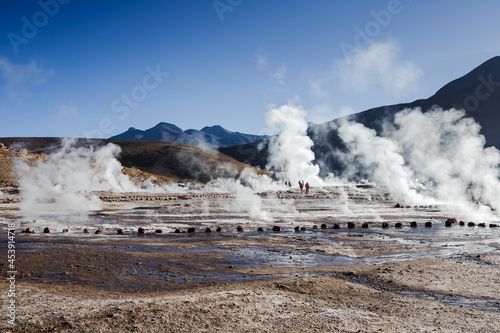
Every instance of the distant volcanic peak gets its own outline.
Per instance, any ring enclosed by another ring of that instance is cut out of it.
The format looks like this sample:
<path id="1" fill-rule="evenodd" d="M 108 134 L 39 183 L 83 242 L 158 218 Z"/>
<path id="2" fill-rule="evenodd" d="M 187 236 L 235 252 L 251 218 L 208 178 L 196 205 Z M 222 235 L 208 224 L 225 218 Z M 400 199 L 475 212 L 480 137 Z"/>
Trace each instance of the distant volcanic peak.
<path id="1" fill-rule="evenodd" d="M 201 129 L 201 131 L 207 133 L 221 137 L 222 136 L 234 134 L 235 132 L 230 131 L 226 129 L 219 125 L 216 125 L 212 126 L 207 126 Z M 236 133 L 240 134 L 237 132 L 236 132 Z"/>
<path id="2" fill-rule="evenodd" d="M 495 89 L 500 81 L 500 56 L 495 56 L 461 77 L 450 82 L 437 91 L 431 98 L 446 98 L 450 95 L 454 96 L 467 94 L 471 93 L 471 96 L 475 96 L 476 92 L 481 90 L 480 86 L 484 85 L 489 92 L 494 92 Z M 475 88 L 478 91 L 474 91 Z"/>
<path id="3" fill-rule="evenodd" d="M 158 130 L 162 129 L 180 133 L 181 133 L 185 132 L 180 128 L 177 126 L 173 124 L 164 122 L 161 122 L 157 124 L 157 125 L 150 129 L 151 130 Z"/>
<path id="4" fill-rule="evenodd" d="M 207 145 L 221 147 L 226 147 L 265 140 L 266 136 L 239 133 L 230 131 L 219 125 L 207 126 L 201 130 L 189 129 L 185 131 L 173 124 L 164 122 L 160 122 L 155 126 L 144 131 L 131 127 L 125 132 L 110 138 L 117 140 L 141 140 L 160 141 L 182 143 L 198 145 Z"/>

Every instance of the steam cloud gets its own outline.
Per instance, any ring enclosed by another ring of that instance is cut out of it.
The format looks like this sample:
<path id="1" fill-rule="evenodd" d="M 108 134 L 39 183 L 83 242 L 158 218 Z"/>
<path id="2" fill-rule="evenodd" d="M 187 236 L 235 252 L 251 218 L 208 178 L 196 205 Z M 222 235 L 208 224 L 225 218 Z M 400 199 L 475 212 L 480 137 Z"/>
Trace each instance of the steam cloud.
<path id="1" fill-rule="evenodd" d="M 453 205 L 449 208 L 465 217 L 476 218 L 492 218 L 491 208 L 500 209 L 500 188 L 499 173 L 500 153 L 495 147 L 485 148 L 485 138 L 480 133 L 480 126 L 471 117 L 465 117 L 465 112 L 460 110 L 445 110 L 435 108 L 424 113 L 419 109 L 406 109 L 396 114 L 394 123 L 386 123 L 381 137 L 373 131 L 356 122 L 344 121 L 338 128 L 339 135 L 345 143 L 350 152 L 338 155 L 346 165 L 352 165 L 345 172 L 352 174 L 358 169 L 363 170 L 373 181 L 387 186 L 391 193 L 412 204 L 445 203 Z M 426 191 L 417 190 L 418 184 Z"/>
<path id="2" fill-rule="evenodd" d="M 306 112 L 301 106 L 284 105 L 279 107 L 271 109 L 266 115 L 266 123 L 272 131 L 281 131 L 277 136 L 272 137 L 269 143 L 269 155 L 268 168 L 275 171 L 284 173 L 284 179 L 292 181 L 304 180 L 312 184 L 317 186 L 322 184 L 322 180 L 318 175 L 320 170 L 318 165 L 311 163 L 316 157 L 311 149 L 313 142 L 307 135 L 308 124 L 305 120 Z"/>
<path id="3" fill-rule="evenodd" d="M 69 212 L 86 216 L 90 210 L 100 208 L 100 200 L 90 192 L 95 191 L 108 191 L 121 192 L 138 190 L 126 175 L 122 174 L 122 167 L 116 158 L 120 151 L 118 146 L 110 144 L 100 148 L 87 148 L 83 147 L 75 148 L 73 140 L 65 139 L 62 148 L 51 156 L 49 161 L 38 161 L 33 167 L 21 160 L 16 161 L 16 171 L 19 177 L 20 187 L 23 194 L 23 200 L 21 204 L 21 215 L 27 218 L 37 218 L 42 216 L 53 215 L 64 212 Z"/>

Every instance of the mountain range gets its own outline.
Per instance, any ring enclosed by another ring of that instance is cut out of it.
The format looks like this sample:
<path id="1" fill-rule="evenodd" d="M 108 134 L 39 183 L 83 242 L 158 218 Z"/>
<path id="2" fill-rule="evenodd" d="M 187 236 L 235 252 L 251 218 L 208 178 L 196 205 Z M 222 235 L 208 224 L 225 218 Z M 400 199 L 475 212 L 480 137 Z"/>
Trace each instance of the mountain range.
<path id="1" fill-rule="evenodd" d="M 116 140 L 136 140 L 159 141 L 215 147 L 227 147 L 240 145 L 264 140 L 268 136 L 247 134 L 236 132 L 232 132 L 218 125 L 203 128 L 202 130 L 190 129 L 184 131 L 176 125 L 164 122 L 162 122 L 151 128 L 146 130 L 139 130 L 131 126 L 127 131 L 112 137 L 109 139 Z"/>

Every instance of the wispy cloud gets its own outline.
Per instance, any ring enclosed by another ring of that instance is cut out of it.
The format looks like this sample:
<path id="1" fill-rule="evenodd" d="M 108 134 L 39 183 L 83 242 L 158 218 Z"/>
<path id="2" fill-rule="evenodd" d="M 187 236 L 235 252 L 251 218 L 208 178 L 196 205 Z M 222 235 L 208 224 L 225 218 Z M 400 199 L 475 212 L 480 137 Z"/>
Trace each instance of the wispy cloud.
<path id="1" fill-rule="evenodd" d="M 312 95 L 319 98 L 331 97 L 333 91 L 348 93 L 364 93 L 374 91 L 399 97 L 411 94 L 416 92 L 418 85 L 418 80 L 423 73 L 412 61 L 400 59 L 400 48 L 397 43 L 393 41 L 385 42 L 373 43 L 365 48 L 358 48 L 350 55 L 339 60 L 337 60 L 333 69 L 320 77 L 310 82 L 310 90 Z"/>
<path id="2" fill-rule="evenodd" d="M 263 45 L 261 45 L 256 52 L 254 56 L 255 60 L 256 60 L 257 66 L 256 64 L 258 70 L 262 70 L 266 67 L 268 63 L 267 59 L 267 55 L 264 50 L 263 47 Z"/>
<path id="3" fill-rule="evenodd" d="M 285 78 L 287 71 L 286 66 L 283 64 L 282 64 L 273 75 L 278 81 L 280 84 L 284 84 L 285 82 Z"/>
<path id="4" fill-rule="evenodd" d="M 364 92 L 373 87 L 380 86 L 387 92 L 390 92 L 396 95 L 403 95 L 414 92 L 416 88 L 417 79 L 422 75 L 422 71 L 411 61 L 399 59 L 400 47 L 394 42 L 385 42 L 381 43 L 374 43 L 363 49 L 359 48 L 355 50 L 353 54 L 337 62 L 336 72 L 339 85 L 343 90 L 354 90 L 360 92 Z"/>
<path id="5" fill-rule="evenodd" d="M 44 83 L 54 76 L 54 72 L 52 68 L 45 68 L 34 60 L 27 64 L 20 64 L 14 63 L 5 57 L 0 57 L 0 70 L 1 74 L 4 79 L 7 90 L 12 97 L 17 96 L 17 91 L 22 89 L 25 84 L 39 85 Z"/>

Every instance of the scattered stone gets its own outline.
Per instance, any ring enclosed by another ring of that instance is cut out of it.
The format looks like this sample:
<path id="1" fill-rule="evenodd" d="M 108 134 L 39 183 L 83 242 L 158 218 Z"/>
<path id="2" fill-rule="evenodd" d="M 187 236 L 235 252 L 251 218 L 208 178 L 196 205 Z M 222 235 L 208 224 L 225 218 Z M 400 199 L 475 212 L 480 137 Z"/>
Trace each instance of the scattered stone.
<path id="1" fill-rule="evenodd" d="M 273 226 L 273 229 L 271 229 L 275 232 L 280 232 L 281 231 L 281 227 L 279 226 Z"/>
<path id="2" fill-rule="evenodd" d="M 321 226 L 321 229 L 326 229 L 327 227 L 327 225 L 325 224 L 321 224 L 320 228 Z"/>
<path id="3" fill-rule="evenodd" d="M 464 221 L 460 221 L 459 224 L 460 226 L 464 226 L 465 224 L 465 222 Z"/>
<path id="4" fill-rule="evenodd" d="M 181 233 L 181 230 L 177 228 L 176 228 L 174 232 L 175 233 Z"/>
<path id="5" fill-rule="evenodd" d="M 301 228 L 300 226 L 297 226 L 293 229 L 297 232 L 299 232 Z"/>
<path id="6" fill-rule="evenodd" d="M 118 229 L 117 232 L 117 234 L 121 235 L 125 234 L 124 230 L 122 229 Z"/>
<path id="7" fill-rule="evenodd" d="M 162 229 L 157 229 L 156 228 L 155 233 L 163 233 Z"/>
<path id="8" fill-rule="evenodd" d="M 315 230 L 319 229 L 318 228 L 318 226 L 317 225 L 313 225 L 312 229 Z"/>
<path id="9" fill-rule="evenodd" d="M 395 203 L 397 204 L 393 207 L 397 208 L 401 208 L 401 207 L 400 203 Z"/>
<path id="10" fill-rule="evenodd" d="M 366 222 L 362 224 L 362 228 L 366 229 L 369 228 L 369 224 Z"/>
<path id="11" fill-rule="evenodd" d="M 468 222 L 467 225 L 469 227 L 474 227 L 475 225 L 475 223 L 473 222 Z"/>
<path id="12" fill-rule="evenodd" d="M 145 233 L 145 229 L 141 227 L 139 228 L 138 229 L 138 234 L 140 235 L 144 235 Z"/>
<path id="13" fill-rule="evenodd" d="M 400 222 L 396 222 L 398 223 L 395 223 L 395 227 L 398 228 L 402 228 L 403 226 L 404 225 Z"/>
<path id="14" fill-rule="evenodd" d="M 31 228 L 27 228 L 25 231 L 25 233 L 35 233 L 35 231 Z"/>
<path id="15" fill-rule="evenodd" d="M 333 226 L 333 229 L 340 229 L 340 224 L 339 223 L 335 223 Z"/>
<path id="16" fill-rule="evenodd" d="M 427 222 L 425 222 L 425 227 L 429 227 L 428 228 L 433 226 L 433 223 L 429 221 Z"/>
<path id="17" fill-rule="evenodd" d="M 100 229 L 99 229 L 95 231 L 95 234 L 102 234 L 102 230 Z"/>
<path id="18" fill-rule="evenodd" d="M 495 228 L 498 227 L 498 224 L 493 223 L 489 224 L 490 229 L 491 228 Z"/>
<path id="19" fill-rule="evenodd" d="M 43 233 L 51 233 L 52 229 L 50 227 L 46 227 L 45 229 L 44 227 Z"/>
<path id="20" fill-rule="evenodd" d="M 83 230 L 84 234 L 89 234 L 89 230 L 86 228 Z"/>
<path id="21" fill-rule="evenodd" d="M 63 233 L 67 233 L 70 231 L 67 229 L 63 229 L 62 231 Z"/>
<path id="22" fill-rule="evenodd" d="M 212 231 L 210 227 L 207 227 L 205 230 L 206 233 L 211 233 Z"/>
<path id="23" fill-rule="evenodd" d="M 389 223 L 387 222 L 383 222 L 382 224 L 382 228 L 388 228 L 389 227 Z"/>
<path id="24" fill-rule="evenodd" d="M 353 222 L 348 222 L 348 228 L 351 229 L 356 227 L 356 224 Z"/>
<path id="25" fill-rule="evenodd" d="M 189 233 L 195 233 L 196 232 L 196 228 L 194 227 L 189 227 L 187 231 Z"/>
<path id="26" fill-rule="evenodd" d="M 216 231 L 219 232 L 223 231 L 222 230 L 222 227 L 220 226 L 218 227 L 217 227 Z"/>
<path id="27" fill-rule="evenodd" d="M 455 223 L 457 223 L 457 222 L 456 218 L 448 218 L 445 222 L 445 226 L 450 227 Z"/>
<path id="28" fill-rule="evenodd" d="M 258 227 L 257 231 L 259 232 L 263 232 L 265 230 L 261 227 Z"/>
<path id="29" fill-rule="evenodd" d="M 238 232 L 243 232 L 244 230 L 243 226 L 238 226 L 237 229 Z"/>
<path id="30" fill-rule="evenodd" d="M 415 228 L 417 228 L 418 225 L 416 221 L 412 221 L 411 223 L 410 221 L 410 227 Z"/>

